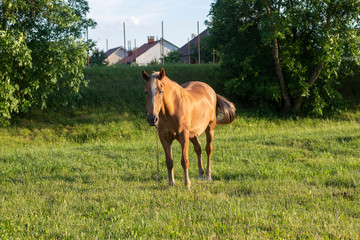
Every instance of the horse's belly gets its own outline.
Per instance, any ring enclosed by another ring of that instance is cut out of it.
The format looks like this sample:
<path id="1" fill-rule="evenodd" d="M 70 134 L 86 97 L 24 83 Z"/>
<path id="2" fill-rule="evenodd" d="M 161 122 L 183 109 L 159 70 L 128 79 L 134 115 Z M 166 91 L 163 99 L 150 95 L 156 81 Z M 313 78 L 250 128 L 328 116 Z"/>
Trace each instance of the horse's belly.
<path id="1" fill-rule="evenodd" d="M 211 118 L 209 117 L 199 118 L 197 120 L 193 120 L 192 124 L 189 130 L 190 136 L 190 138 L 201 135 L 206 129 L 209 125 L 211 121 Z"/>
<path id="2" fill-rule="evenodd" d="M 206 104 L 206 105 L 199 106 L 194 108 L 191 118 L 191 126 L 189 130 L 190 134 L 190 135 L 197 136 L 201 135 L 206 129 L 212 121 L 216 120 L 216 114 L 214 109 L 210 104 Z"/>
<path id="3" fill-rule="evenodd" d="M 189 131 L 189 138 L 192 138 L 200 136 L 205 130 L 206 128 L 204 129 L 196 129 L 192 131 Z"/>

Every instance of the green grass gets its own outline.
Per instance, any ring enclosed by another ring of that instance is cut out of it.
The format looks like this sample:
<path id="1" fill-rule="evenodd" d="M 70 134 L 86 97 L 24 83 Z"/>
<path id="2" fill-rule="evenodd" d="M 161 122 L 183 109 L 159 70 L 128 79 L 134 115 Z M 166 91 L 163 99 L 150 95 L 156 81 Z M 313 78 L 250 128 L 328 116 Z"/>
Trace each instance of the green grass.
<path id="1" fill-rule="evenodd" d="M 63 110 L 59 112 L 34 112 L 25 118 L 18 118 L 12 126 L 0 129 L 0 239 L 225 239 L 360 239 L 360 111 L 356 110 L 328 119 L 284 119 L 273 116 L 262 117 L 239 109 L 234 124 L 216 127 L 212 163 L 213 182 L 198 181 L 196 156 L 191 145 L 189 153 L 191 189 L 185 189 L 182 168 L 180 163 L 181 153 L 180 145 L 175 141 L 173 147 L 176 187 L 167 187 L 167 173 L 163 152 L 160 148 L 160 183 L 157 182 L 156 144 L 157 138 L 154 128 L 147 127 L 144 104 L 139 102 L 130 107 L 119 104 L 140 98 L 143 84 L 141 77 L 127 94 L 117 96 L 114 90 L 125 91 L 114 75 L 119 74 L 122 79 L 132 79 L 116 69 L 109 69 L 115 73 L 99 78 L 91 71 L 93 79 L 89 89 L 83 89 L 83 104 L 71 110 Z M 113 88 L 105 92 L 107 84 L 115 84 Z M 205 137 L 201 136 L 200 141 L 205 147 Z M 103 89 L 98 81 L 104 81 Z"/>
<path id="2" fill-rule="evenodd" d="M 147 126 L 146 121 L 139 117 L 98 110 L 94 112 L 75 112 L 68 120 L 69 125 L 57 122 L 49 123 L 46 117 L 37 121 L 19 120 L 16 126 L 0 130 L 0 236 L 5 239 L 72 238 L 92 239 L 119 238 L 194 239 L 285 238 L 324 238 L 335 239 L 342 238 L 357 239 L 360 235 L 360 200 L 359 196 L 360 166 L 360 129 L 359 125 L 360 112 L 337 120 L 302 119 L 296 120 L 270 119 L 239 115 L 232 125 L 217 127 L 215 135 L 212 170 L 214 179 L 212 183 L 197 180 L 197 166 L 195 152 L 190 148 L 190 175 L 192 183 L 191 191 L 183 187 L 183 176 L 180 161 L 180 147 L 178 143 L 174 143 L 175 175 L 177 185 L 172 188 L 167 187 L 166 170 L 162 149 L 161 154 L 160 184 L 157 183 L 156 159 L 156 139 L 155 130 Z M 48 118 L 57 119 L 51 114 Z M 203 136 L 200 141 L 205 145 Z"/>

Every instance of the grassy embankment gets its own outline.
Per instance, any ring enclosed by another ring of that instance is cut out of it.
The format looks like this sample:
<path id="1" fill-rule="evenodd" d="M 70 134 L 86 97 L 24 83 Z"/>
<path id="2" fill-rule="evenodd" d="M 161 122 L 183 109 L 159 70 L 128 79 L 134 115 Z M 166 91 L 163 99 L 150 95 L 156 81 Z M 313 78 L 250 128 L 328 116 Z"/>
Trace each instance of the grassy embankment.
<path id="1" fill-rule="evenodd" d="M 273 116 L 261 117 L 240 110 L 234 124 L 216 127 L 212 168 L 214 182 L 198 181 L 196 155 L 190 147 L 190 175 L 193 187 L 189 191 L 183 187 L 183 176 L 180 161 L 180 147 L 178 143 L 174 143 L 175 177 L 177 185 L 172 188 L 167 187 L 166 170 L 161 148 L 161 182 L 157 184 L 156 159 L 156 131 L 146 125 L 143 89 L 143 81 L 140 76 L 141 68 L 87 69 L 86 74 L 90 80 L 89 89 L 83 91 L 82 105 L 72 110 L 59 113 L 34 113 L 28 118 L 18 119 L 13 126 L 0 129 L 0 239 L 59 239 L 63 238 L 76 239 L 113 238 L 152 239 L 242 239 L 291 238 L 360 239 L 360 111 L 352 111 L 330 119 L 319 119 L 303 118 L 295 120 L 278 118 Z M 212 66 L 170 66 L 166 71 L 172 79 L 205 80 L 212 81 Z M 201 140 L 204 147 L 204 135 Z"/>

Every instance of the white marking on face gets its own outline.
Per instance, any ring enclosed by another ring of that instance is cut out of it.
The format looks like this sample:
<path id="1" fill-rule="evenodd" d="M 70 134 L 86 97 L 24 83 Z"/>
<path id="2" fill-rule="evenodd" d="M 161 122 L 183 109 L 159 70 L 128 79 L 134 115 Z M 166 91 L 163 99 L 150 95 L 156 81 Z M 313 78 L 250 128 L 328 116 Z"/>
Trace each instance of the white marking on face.
<path id="1" fill-rule="evenodd" d="M 152 100 L 152 105 L 154 109 L 155 106 L 155 97 L 157 89 L 156 81 L 154 80 L 153 79 L 151 86 Z"/>

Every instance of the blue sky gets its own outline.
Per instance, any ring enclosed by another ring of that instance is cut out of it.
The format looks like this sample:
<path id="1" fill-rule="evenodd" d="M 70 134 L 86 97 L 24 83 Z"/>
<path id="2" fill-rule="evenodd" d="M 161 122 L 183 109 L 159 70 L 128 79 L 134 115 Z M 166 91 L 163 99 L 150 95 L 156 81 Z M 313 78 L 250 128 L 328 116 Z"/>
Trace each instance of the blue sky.
<path id="1" fill-rule="evenodd" d="M 210 9 L 210 5 L 214 0 L 142 0 L 88 0 L 90 10 L 89 17 L 95 20 L 98 24 L 95 29 L 89 29 L 89 38 L 95 40 L 99 49 L 106 51 L 106 38 L 108 42 L 109 49 L 115 47 L 124 45 L 123 28 L 123 21 L 126 25 L 126 42 L 131 41 L 131 46 L 134 47 L 134 39 L 136 39 L 136 46 L 138 47 L 147 42 L 147 36 L 161 37 L 161 21 L 163 21 L 164 27 L 164 38 L 179 47 L 183 46 L 191 36 L 191 34 L 197 34 L 197 21 L 199 21 L 200 32 L 206 29 L 204 21 L 209 19 L 208 14 Z"/>

